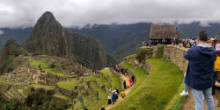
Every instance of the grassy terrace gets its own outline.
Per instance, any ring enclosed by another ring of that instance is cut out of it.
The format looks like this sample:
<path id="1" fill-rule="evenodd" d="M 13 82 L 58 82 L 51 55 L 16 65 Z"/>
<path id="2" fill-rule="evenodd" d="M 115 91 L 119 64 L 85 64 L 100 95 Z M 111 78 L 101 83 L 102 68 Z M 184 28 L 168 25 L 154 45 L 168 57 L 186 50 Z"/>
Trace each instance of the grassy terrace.
<path id="1" fill-rule="evenodd" d="M 104 92 L 100 87 L 101 85 L 105 85 L 109 90 L 111 88 L 111 84 L 110 81 L 109 83 L 107 79 L 99 77 L 100 76 L 93 75 L 91 76 L 85 77 L 85 81 L 91 81 L 91 85 L 97 90 L 100 92 Z"/>
<path id="2" fill-rule="evenodd" d="M 55 86 L 50 86 L 37 84 L 32 84 L 31 87 L 33 87 L 37 89 L 38 88 L 42 88 L 46 90 L 51 90 L 55 89 Z"/>
<path id="3" fill-rule="evenodd" d="M 69 79 L 69 81 L 61 81 L 57 83 L 58 86 L 65 89 L 69 90 L 73 90 L 76 85 L 78 84 L 78 80 L 75 78 L 71 78 L 73 79 Z"/>
<path id="4" fill-rule="evenodd" d="M 100 71 L 102 73 L 108 77 L 110 77 L 112 81 L 112 83 L 111 81 L 113 89 L 117 88 L 117 90 L 118 88 L 120 92 L 121 88 L 121 81 L 120 77 L 117 76 L 113 74 L 112 73 L 110 70 L 111 69 L 104 69 Z"/>
<path id="5" fill-rule="evenodd" d="M 111 69 L 104 69 L 99 72 L 103 73 L 106 77 L 111 77 L 109 78 L 113 81 L 111 82 L 110 82 L 106 79 L 99 76 L 94 75 L 86 77 L 85 76 L 84 82 L 89 81 L 91 82 L 91 86 L 96 90 L 99 92 L 99 99 L 96 99 L 95 94 L 92 94 L 95 96 L 84 96 L 83 99 L 85 103 L 89 110 L 99 110 L 102 105 L 106 105 L 107 103 L 107 96 L 112 94 L 111 93 L 111 92 L 106 91 L 103 89 L 99 87 L 103 85 L 104 85 L 108 88 L 106 89 L 114 88 L 112 89 L 116 88 L 121 89 L 121 82 L 120 77 L 114 75 L 110 70 Z M 81 106 L 78 105 L 77 107 L 80 109 Z"/>
<path id="6" fill-rule="evenodd" d="M 56 68 L 52 68 L 50 67 L 51 63 L 49 60 L 50 59 L 43 58 L 39 60 L 33 60 L 31 61 L 31 65 L 36 66 L 34 67 L 40 68 L 45 71 L 52 74 L 59 76 L 67 76 L 66 73 L 63 72 L 58 69 L 60 68 L 54 67 Z"/>
<path id="7" fill-rule="evenodd" d="M 171 63 L 163 59 L 152 58 L 147 61 L 152 64 L 152 69 L 151 73 L 147 76 L 145 71 L 139 68 L 135 69 L 135 67 L 126 63 L 122 62 L 121 65 L 131 70 L 135 74 L 137 78 L 137 82 L 128 95 L 125 99 L 113 108 L 111 109 L 114 110 L 162 110 L 166 109 L 170 101 L 174 100 L 173 102 L 175 103 L 175 97 L 178 92 L 179 92 L 179 88 L 182 83 L 183 79 L 183 74 L 179 69 L 178 67 Z"/>
<path id="8" fill-rule="evenodd" d="M 102 69 L 104 70 L 99 71 L 105 75 L 105 76 L 110 77 L 110 78 L 112 81 L 113 82 L 109 82 L 107 79 L 99 77 L 100 76 L 90 76 L 85 78 L 86 80 L 90 80 L 91 81 L 91 85 L 97 90 L 98 90 L 99 94 L 99 99 L 95 100 L 92 99 L 88 97 L 84 97 L 84 101 L 85 101 L 89 110 L 99 110 L 102 105 L 106 105 L 107 103 L 107 96 L 112 94 L 107 92 L 105 92 L 102 88 L 101 90 L 100 85 L 105 85 L 108 89 L 113 88 L 113 89 L 116 88 L 121 89 L 121 82 L 120 77 L 115 76 L 110 70 L 111 69 Z"/>

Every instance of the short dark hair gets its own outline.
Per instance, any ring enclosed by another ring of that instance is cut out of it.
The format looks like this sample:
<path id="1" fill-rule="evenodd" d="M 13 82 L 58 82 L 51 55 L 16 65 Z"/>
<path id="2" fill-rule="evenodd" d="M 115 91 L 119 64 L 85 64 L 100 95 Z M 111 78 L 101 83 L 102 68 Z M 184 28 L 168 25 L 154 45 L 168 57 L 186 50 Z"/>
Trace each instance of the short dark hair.
<path id="1" fill-rule="evenodd" d="M 200 41 L 207 41 L 208 39 L 208 35 L 206 31 L 201 31 L 199 32 L 199 36 L 198 36 Z"/>

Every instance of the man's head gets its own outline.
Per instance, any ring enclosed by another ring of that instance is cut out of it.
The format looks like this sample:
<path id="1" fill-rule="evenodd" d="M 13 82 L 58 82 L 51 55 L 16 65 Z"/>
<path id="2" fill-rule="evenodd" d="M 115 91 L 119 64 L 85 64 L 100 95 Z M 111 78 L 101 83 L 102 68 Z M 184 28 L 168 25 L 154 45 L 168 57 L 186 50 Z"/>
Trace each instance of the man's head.
<path id="1" fill-rule="evenodd" d="M 200 31 L 198 37 L 198 41 L 199 45 L 201 43 L 203 43 L 208 41 L 208 36 L 206 31 Z"/>

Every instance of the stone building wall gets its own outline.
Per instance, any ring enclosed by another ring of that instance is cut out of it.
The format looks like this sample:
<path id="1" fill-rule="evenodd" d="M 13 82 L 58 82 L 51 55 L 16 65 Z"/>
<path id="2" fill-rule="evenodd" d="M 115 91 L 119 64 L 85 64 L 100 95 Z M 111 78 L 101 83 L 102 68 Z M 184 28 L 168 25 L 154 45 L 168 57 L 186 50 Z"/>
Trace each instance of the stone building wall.
<path id="1" fill-rule="evenodd" d="M 188 49 L 182 47 L 176 46 L 168 45 L 164 47 L 164 53 L 163 53 L 164 55 L 167 59 L 168 60 L 175 64 L 176 65 L 184 72 L 186 72 L 188 64 L 188 61 L 184 58 L 184 54 Z"/>

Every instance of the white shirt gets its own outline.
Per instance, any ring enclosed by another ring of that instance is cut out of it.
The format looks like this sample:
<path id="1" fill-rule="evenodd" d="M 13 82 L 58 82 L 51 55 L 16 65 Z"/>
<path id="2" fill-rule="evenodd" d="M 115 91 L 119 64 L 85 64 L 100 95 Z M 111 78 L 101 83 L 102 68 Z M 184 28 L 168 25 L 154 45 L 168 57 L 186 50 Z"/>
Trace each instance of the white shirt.
<path id="1" fill-rule="evenodd" d="M 111 96 L 108 96 L 108 99 L 111 99 Z"/>

